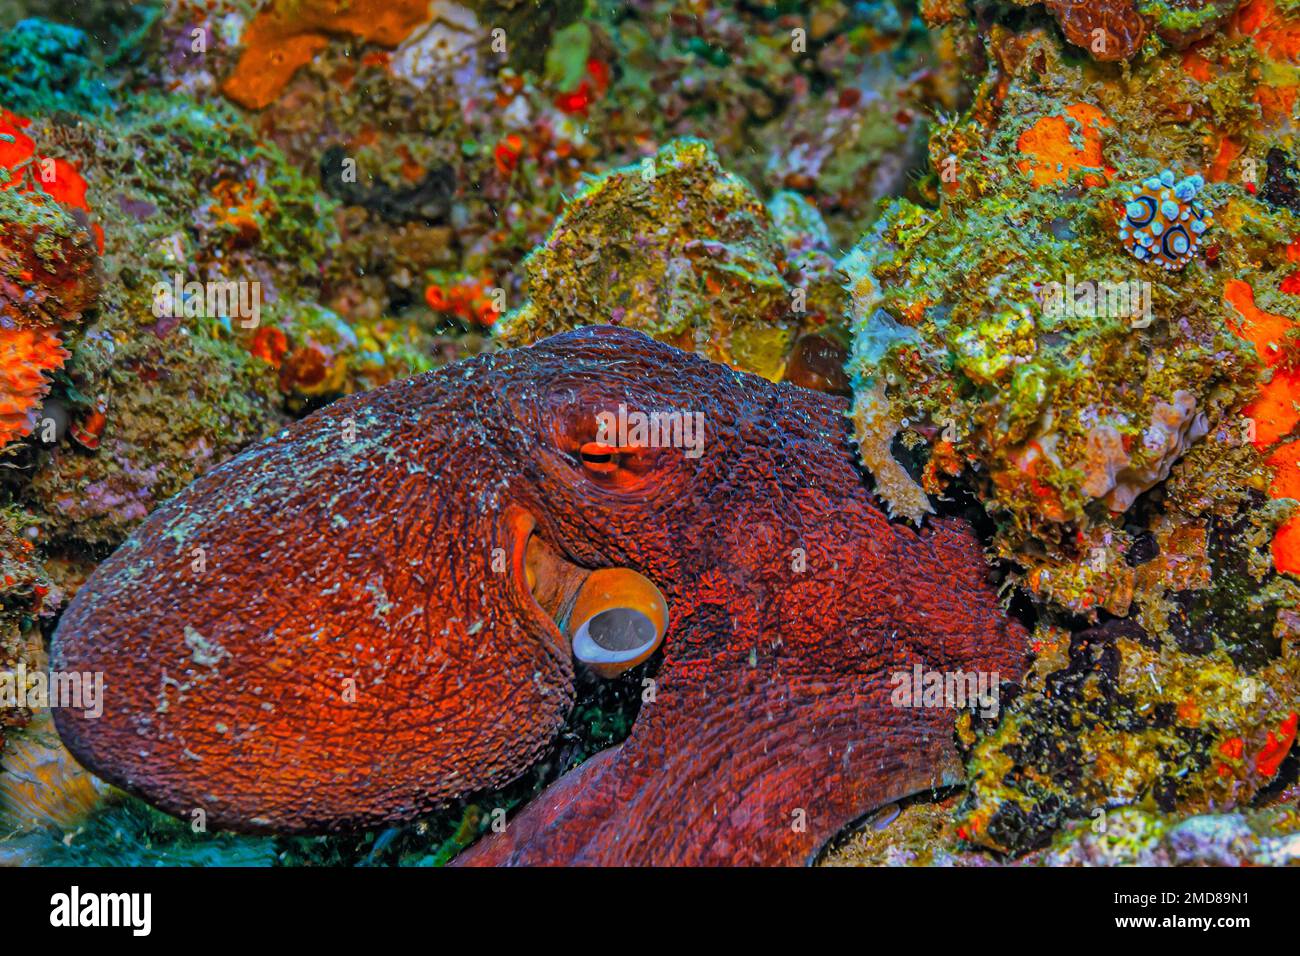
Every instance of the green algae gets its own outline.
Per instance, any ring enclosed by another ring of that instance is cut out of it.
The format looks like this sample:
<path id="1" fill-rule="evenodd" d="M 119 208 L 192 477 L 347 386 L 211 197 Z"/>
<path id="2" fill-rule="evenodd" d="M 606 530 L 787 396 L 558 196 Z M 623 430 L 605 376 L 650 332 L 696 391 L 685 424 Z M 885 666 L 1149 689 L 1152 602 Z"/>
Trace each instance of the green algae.
<path id="1" fill-rule="evenodd" d="M 0 859 L 29 865 L 79 867 L 129 867 L 156 866 L 247 867 L 275 865 L 281 852 L 273 839 L 221 833 L 195 832 L 191 823 L 168 816 L 137 799 L 121 796 L 103 805 L 72 832 L 40 831 L 0 842 Z"/>
<path id="2" fill-rule="evenodd" d="M 782 199 L 784 234 L 747 182 L 723 170 L 710 145 L 698 140 L 677 140 L 640 163 L 614 170 L 592 181 L 571 202 L 548 239 L 525 260 L 527 303 L 501 321 L 497 337 L 505 344 L 526 344 L 561 330 L 603 321 L 641 330 L 662 341 L 771 378 L 779 378 L 798 332 L 840 315 L 839 295 L 826 268 L 799 290 L 787 278 L 789 252 L 782 241 L 803 228 L 814 247 L 826 238 L 812 206 L 789 211 L 797 196 Z"/>
<path id="3" fill-rule="evenodd" d="M 40 19 L 24 19 L 0 37 L 0 104 L 17 113 L 41 113 L 63 110 L 81 114 L 99 114 L 113 106 L 99 65 L 92 56 L 90 37 L 80 29 Z"/>

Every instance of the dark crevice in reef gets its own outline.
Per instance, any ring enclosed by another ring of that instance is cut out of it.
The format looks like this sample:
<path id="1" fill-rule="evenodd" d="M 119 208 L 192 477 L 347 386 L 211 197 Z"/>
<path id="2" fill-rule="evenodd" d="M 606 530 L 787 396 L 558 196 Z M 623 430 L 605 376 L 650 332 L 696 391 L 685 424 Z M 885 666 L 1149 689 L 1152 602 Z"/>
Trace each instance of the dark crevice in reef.
<path id="1" fill-rule="evenodd" d="M 1290 157 L 1281 148 L 1270 148 L 1266 156 L 1266 169 L 1264 183 L 1259 196 L 1263 201 L 1276 208 L 1285 208 L 1300 215 L 1300 188 L 1296 184 L 1294 167 Z"/>
<path id="2" fill-rule="evenodd" d="M 959 479 L 950 483 L 943 494 L 929 496 L 937 517 L 955 517 L 965 522 L 971 529 L 987 555 L 991 553 L 991 546 L 997 534 L 998 524 L 975 493 Z M 1004 591 L 1003 585 L 1013 573 L 1014 567 L 1009 561 L 995 560 L 990 563 L 987 579 L 991 587 L 1003 595 L 1005 612 L 1020 622 L 1031 633 L 1039 619 L 1039 611 L 1027 594 L 1018 587 Z M 896 440 L 893 449 L 896 459 L 904 464 L 913 478 L 919 482 L 920 470 L 912 454 L 901 441 Z"/>
<path id="3" fill-rule="evenodd" d="M 1208 588 L 1179 592 L 1172 596 L 1176 610 L 1169 618 L 1169 632 L 1180 650 L 1194 654 L 1207 654 L 1218 644 L 1224 648 L 1236 666 L 1251 673 L 1281 654 L 1281 643 L 1271 626 L 1279 607 L 1273 602 L 1256 609 L 1250 606 L 1250 598 L 1260 590 L 1261 583 L 1249 574 L 1247 564 L 1248 552 L 1238 541 L 1248 524 L 1246 516 L 1211 522 L 1208 537 L 1208 560 L 1215 570 Z"/>
<path id="4" fill-rule="evenodd" d="M 358 168 L 356 182 L 347 181 L 344 174 L 348 154 L 344 148 L 336 145 L 324 151 L 320 163 L 321 182 L 326 193 L 346 204 L 365 208 L 387 223 L 398 225 L 408 222 L 421 222 L 427 225 L 441 225 L 447 223 L 456 186 L 455 171 L 448 164 L 435 164 L 420 181 L 409 187 L 396 187 L 373 176 L 369 178 L 374 185 L 363 184 L 364 172 Z"/>
<path id="5" fill-rule="evenodd" d="M 1155 779 L 1147 795 L 1156 809 L 1171 814 L 1189 797 L 1193 784 L 1188 782 L 1209 765 L 1216 736 L 1213 729 L 1181 726 L 1175 705 L 1165 701 L 1145 710 L 1136 697 L 1119 689 L 1120 652 L 1115 642 L 1125 638 L 1152 648 L 1159 647 L 1159 639 L 1145 633 L 1136 621 L 1114 618 L 1073 635 L 1068 652 L 1069 665 L 1047 677 L 1045 693 L 1029 701 L 1021 716 L 1026 726 L 1041 728 L 1098 725 L 1118 734 L 1140 735 L 1162 730 L 1177 740 L 1156 744 L 1156 756 L 1163 762 L 1182 765 L 1185 772 Z M 1045 845 L 1064 820 L 1086 818 L 1095 808 L 1095 801 L 1081 796 L 1088 757 L 1077 734 L 1044 732 L 1029 734 L 1002 749 L 1016 768 L 1004 783 L 1014 785 L 1033 798 L 1027 808 L 1014 801 L 1002 802 L 987 829 L 997 843 L 1019 854 Z"/>
<path id="6" fill-rule="evenodd" d="M 1160 550 L 1158 541 L 1154 533 L 1145 528 L 1130 524 L 1124 529 L 1133 536 L 1133 542 L 1125 556 L 1125 561 L 1128 566 L 1135 568 L 1147 563 L 1159 556 Z"/>

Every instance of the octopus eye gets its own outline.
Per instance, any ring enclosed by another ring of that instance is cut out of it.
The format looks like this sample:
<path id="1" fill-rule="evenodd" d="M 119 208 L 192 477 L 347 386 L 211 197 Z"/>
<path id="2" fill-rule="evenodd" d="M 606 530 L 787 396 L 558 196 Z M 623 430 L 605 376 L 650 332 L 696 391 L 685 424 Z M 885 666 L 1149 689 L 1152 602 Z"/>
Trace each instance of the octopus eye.
<path id="1" fill-rule="evenodd" d="M 611 445 L 598 441 L 590 441 L 581 445 L 577 453 L 577 458 L 586 474 L 603 486 L 627 490 L 638 488 L 654 469 L 656 458 L 653 450 L 637 445 Z"/>
<path id="2" fill-rule="evenodd" d="M 572 650 L 575 657 L 604 678 L 612 678 L 648 659 L 661 643 L 668 624 L 668 605 L 659 589 L 645 577 L 629 569 L 615 568 L 595 571 L 587 578 L 576 599 L 569 618 Z"/>
<path id="3" fill-rule="evenodd" d="M 590 472 L 600 475 L 607 475 L 617 470 L 619 462 L 619 448 L 594 441 L 583 444 L 579 451 L 579 456 L 585 468 Z"/>

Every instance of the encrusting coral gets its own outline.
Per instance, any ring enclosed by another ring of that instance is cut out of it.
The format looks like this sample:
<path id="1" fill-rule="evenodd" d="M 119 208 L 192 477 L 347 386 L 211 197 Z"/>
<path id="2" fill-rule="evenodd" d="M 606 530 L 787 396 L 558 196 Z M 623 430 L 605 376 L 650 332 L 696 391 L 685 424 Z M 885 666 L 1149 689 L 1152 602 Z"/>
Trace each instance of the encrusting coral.
<path id="1" fill-rule="evenodd" d="M 863 459 L 896 512 L 916 520 L 947 501 L 973 495 L 988 512 L 989 551 L 1009 593 L 1016 588 L 1037 615 L 1037 661 L 991 733 L 958 728 L 969 744 L 970 789 L 957 814 L 958 837 L 1008 853 L 1040 845 L 1069 820 L 1127 804 L 1170 813 L 1245 806 L 1274 780 L 1295 736 L 1300 677 L 1293 610 L 1298 598 L 1287 520 L 1298 466 L 1278 446 L 1296 424 L 1293 325 L 1300 315 L 1292 244 L 1300 229 L 1292 210 L 1260 188 L 1249 159 L 1289 145 L 1268 105 L 1294 94 L 1295 69 L 1275 61 L 1249 6 L 1229 28 L 1188 45 L 1158 38 L 1120 74 L 1100 56 L 1071 56 L 1049 30 L 988 28 L 989 72 L 969 111 L 935 126 L 930 143 L 935 208 L 897 200 L 844 262 L 853 310 L 855 408 Z M 1080 632 L 1078 615 L 1100 623 Z"/>
<path id="2" fill-rule="evenodd" d="M 501 321 L 497 338 L 505 345 L 527 344 L 556 332 L 588 324 L 608 323 L 644 331 L 661 341 L 775 380 L 781 378 L 798 334 L 833 324 L 843 310 L 825 230 L 816 209 L 793 193 L 782 193 L 774 203 L 776 218 L 743 180 L 723 170 L 708 143 L 679 139 L 638 164 L 616 169 L 593 181 L 569 203 L 549 238 L 525 261 L 527 303 Z"/>
<path id="3" fill-rule="evenodd" d="M 0 278 L 0 448 L 30 433 L 35 424 L 36 414 L 52 383 L 48 375 L 62 366 L 68 355 L 62 341 L 96 305 L 102 280 L 94 239 L 85 215 L 84 182 L 75 168 L 64 160 L 37 156 L 35 142 L 25 133 L 30 121 L 0 110 Z"/>
<path id="4" fill-rule="evenodd" d="M 429 18 L 430 6 L 428 0 L 356 0 L 344 3 L 333 0 L 275 0 L 249 23 L 240 41 L 243 48 L 238 64 L 223 86 L 226 94 L 246 108 L 257 109 L 271 103 L 297 71 L 325 48 L 331 35 L 349 35 L 387 47 L 395 47 Z"/>

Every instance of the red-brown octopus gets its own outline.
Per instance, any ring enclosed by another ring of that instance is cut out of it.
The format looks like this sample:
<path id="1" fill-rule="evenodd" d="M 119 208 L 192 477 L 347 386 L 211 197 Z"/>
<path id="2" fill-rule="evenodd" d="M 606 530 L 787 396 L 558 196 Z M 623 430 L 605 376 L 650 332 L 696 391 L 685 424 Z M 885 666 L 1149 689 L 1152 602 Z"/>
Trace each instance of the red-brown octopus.
<path id="1" fill-rule="evenodd" d="M 809 862 L 833 834 L 882 803 L 960 778 L 952 706 L 896 706 L 894 674 L 922 670 L 1020 676 L 1025 630 L 999 611 L 977 540 L 958 519 L 936 519 L 922 532 L 887 521 L 856 467 L 845 400 L 743 374 L 617 328 L 592 326 L 527 347 L 483 356 L 333 404 L 207 474 L 161 508 L 88 580 L 64 615 L 52 646 L 55 670 L 106 673 L 103 717 L 58 710 L 58 730 L 77 758 L 105 779 L 185 818 L 202 809 L 210 825 L 249 831 L 318 832 L 371 827 L 413 819 L 460 795 L 506 784 L 544 755 L 575 701 L 575 666 L 651 689 L 628 738 L 559 779 L 461 862 L 535 864 L 791 864 Z M 625 412 L 700 413 L 702 452 L 599 431 L 598 415 Z"/>

